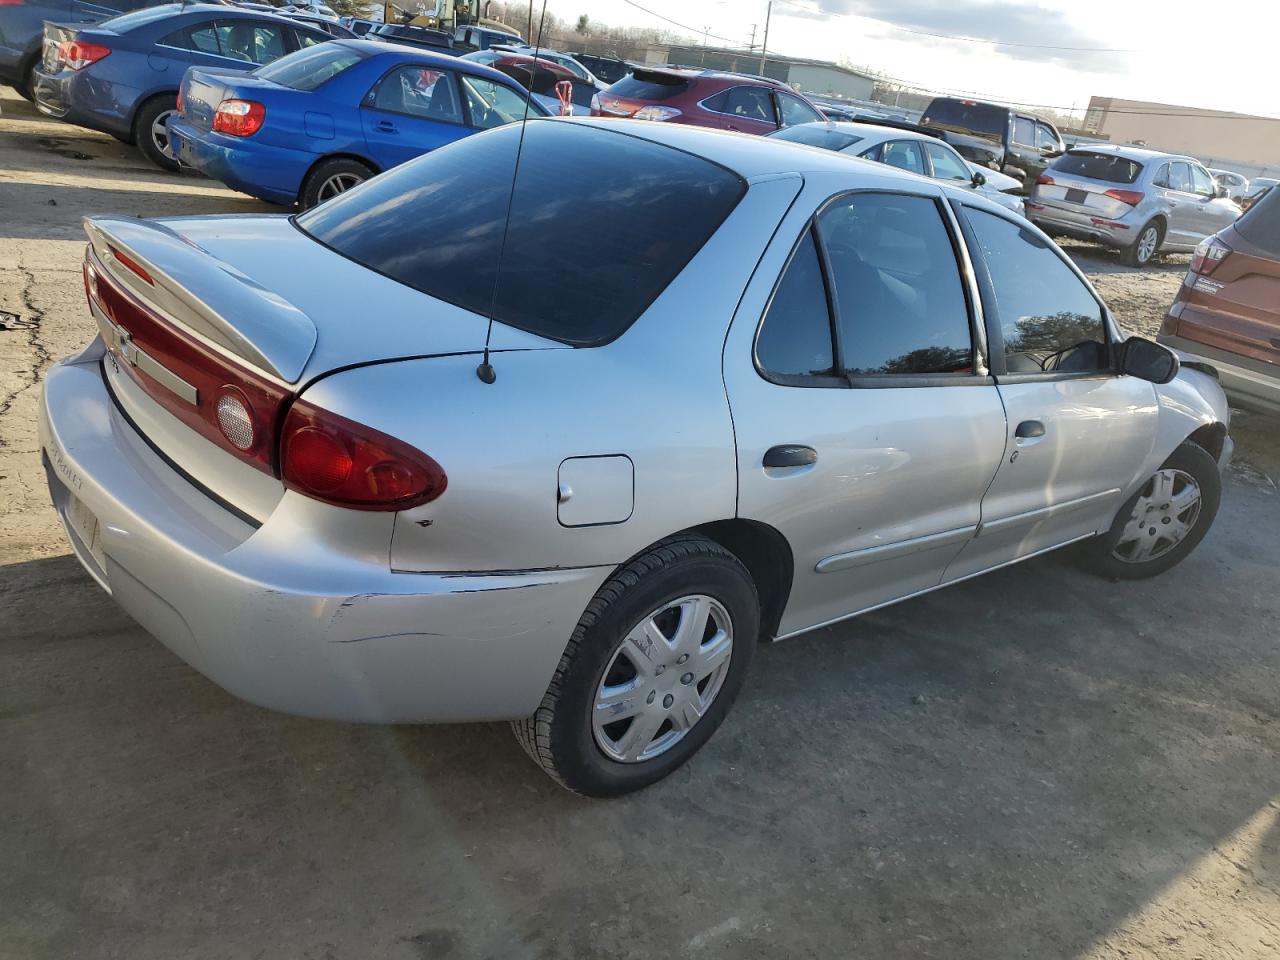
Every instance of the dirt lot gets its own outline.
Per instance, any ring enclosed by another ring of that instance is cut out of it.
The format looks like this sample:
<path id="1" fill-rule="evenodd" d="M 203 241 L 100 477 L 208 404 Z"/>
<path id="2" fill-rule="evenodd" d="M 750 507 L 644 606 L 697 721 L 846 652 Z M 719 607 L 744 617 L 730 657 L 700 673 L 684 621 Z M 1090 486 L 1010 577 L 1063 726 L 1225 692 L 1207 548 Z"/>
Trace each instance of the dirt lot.
<path id="1" fill-rule="evenodd" d="M 250 958 L 645 957 L 1232 958 L 1280 956 L 1280 495 L 1280 423 L 1242 416 L 1234 428 L 1239 450 L 1215 530 L 1192 558 L 1162 579 L 1115 585 L 1084 575 L 1065 557 L 1044 558 L 761 651 L 753 678 L 723 729 L 694 761 L 667 782 L 626 800 L 592 803 L 561 792 L 526 760 L 505 727 L 375 728 L 297 720 L 237 702 L 173 657 L 110 602 L 71 558 L 44 491 L 34 428 L 39 376 L 50 361 L 90 339 L 79 272 L 82 215 L 115 211 L 145 215 L 263 209 L 206 181 L 145 170 L 129 149 L 108 138 L 44 121 L 3 90 L 0 123 L 0 309 L 16 315 L 0 329 L 0 954 L 0 958 Z M 1185 260 L 1135 274 L 1104 253 L 1072 248 L 1130 329 L 1152 333 L 1185 268 Z"/>

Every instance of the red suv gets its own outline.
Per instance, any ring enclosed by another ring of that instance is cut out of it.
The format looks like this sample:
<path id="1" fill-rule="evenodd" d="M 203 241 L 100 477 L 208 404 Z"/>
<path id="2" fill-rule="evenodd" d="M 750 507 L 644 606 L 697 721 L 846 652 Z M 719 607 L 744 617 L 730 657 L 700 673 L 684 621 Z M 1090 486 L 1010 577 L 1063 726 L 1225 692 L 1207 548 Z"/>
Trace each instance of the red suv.
<path id="1" fill-rule="evenodd" d="M 780 82 L 762 77 L 695 69 L 662 68 L 637 70 L 600 93 L 592 100 L 592 116 L 629 118 L 679 123 L 764 135 L 783 127 L 827 119 L 815 105 Z"/>

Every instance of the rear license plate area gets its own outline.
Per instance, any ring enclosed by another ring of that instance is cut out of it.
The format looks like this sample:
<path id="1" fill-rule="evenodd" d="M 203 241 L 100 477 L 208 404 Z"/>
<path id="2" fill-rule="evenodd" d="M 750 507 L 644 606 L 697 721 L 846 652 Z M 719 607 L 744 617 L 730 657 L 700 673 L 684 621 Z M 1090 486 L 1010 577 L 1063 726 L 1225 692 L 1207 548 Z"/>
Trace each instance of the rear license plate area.
<path id="1" fill-rule="evenodd" d="M 73 493 L 68 490 L 68 498 L 65 510 L 65 516 L 68 527 L 88 552 L 101 571 L 105 572 L 105 556 L 102 550 L 99 521 L 95 514 Z"/>
<path id="2" fill-rule="evenodd" d="M 1086 203 L 1088 195 L 1088 191 L 1072 188 L 1067 188 L 1065 196 L 1066 201 L 1078 204 L 1082 204 Z"/>

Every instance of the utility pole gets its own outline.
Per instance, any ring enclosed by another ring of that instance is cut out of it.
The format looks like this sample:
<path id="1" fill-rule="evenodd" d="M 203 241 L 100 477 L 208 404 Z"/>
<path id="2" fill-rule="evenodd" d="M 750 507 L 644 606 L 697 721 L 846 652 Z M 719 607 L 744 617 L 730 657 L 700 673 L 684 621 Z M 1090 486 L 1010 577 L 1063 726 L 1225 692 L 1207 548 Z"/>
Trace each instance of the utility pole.
<path id="1" fill-rule="evenodd" d="M 528 27 L 526 35 L 526 42 L 536 45 L 538 43 L 533 36 L 534 10 L 534 0 L 530 0 L 528 18 Z"/>
<path id="2" fill-rule="evenodd" d="M 758 24 L 752 24 L 752 30 L 751 39 L 749 45 L 749 50 L 753 52 L 755 47 L 755 37 L 757 29 Z"/>
<path id="3" fill-rule="evenodd" d="M 768 0 L 762 45 L 762 50 L 759 67 L 759 74 L 764 75 L 767 56 L 767 46 L 769 26 L 772 4 L 772 0 Z"/>

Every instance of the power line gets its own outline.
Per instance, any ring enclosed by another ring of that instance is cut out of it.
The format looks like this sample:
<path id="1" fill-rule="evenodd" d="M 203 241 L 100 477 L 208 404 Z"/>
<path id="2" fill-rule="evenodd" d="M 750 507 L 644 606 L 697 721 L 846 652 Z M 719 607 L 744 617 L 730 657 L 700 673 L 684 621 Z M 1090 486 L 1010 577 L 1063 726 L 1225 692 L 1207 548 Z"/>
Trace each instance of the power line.
<path id="1" fill-rule="evenodd" d="M 905 27 L 884 19 L 856 14 L 829 14 L 825 15 L 830 18 L 855 16 L 882 23 L 894 30 L 911 34 L 933 38 L 1013 47 L 1078 52 L 1115 53 L 1131 53 L 1139 51 L 1133 48 L 1111 48 L 1064 46 L 998 40 L 958 35 L 929 32 Z M 801 9 L 809 10 L 807 6 L 794 0 L 778 0 L 778 2 Z"/>
<path id="2" fill-rule="evenodd" d="M 725 37 L 681 23 L 645 7 L 633 0 L 622 0 L 626 4 L 665 22 L 682 29 L 692 34 L 712 37 L 723 42 L 732 44 L 738 42 Z"/>

